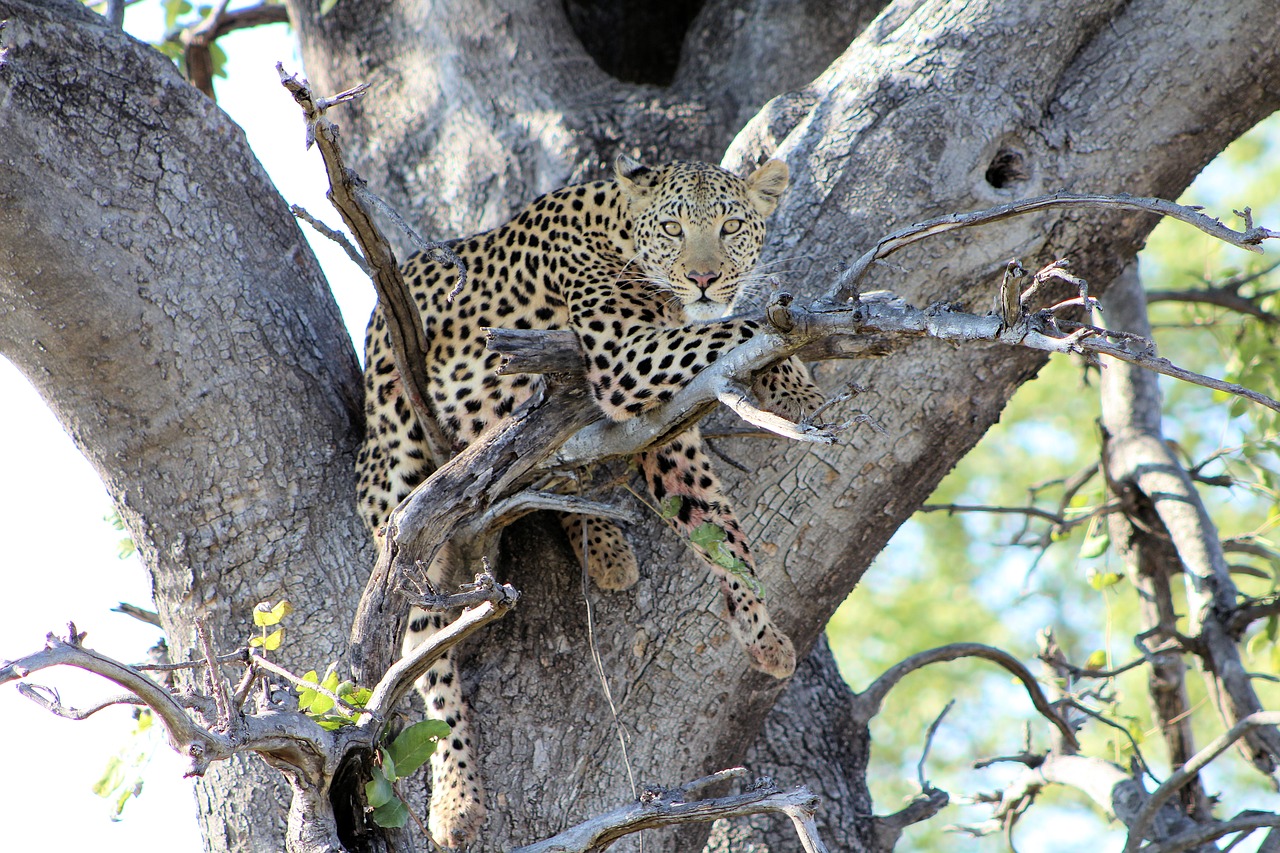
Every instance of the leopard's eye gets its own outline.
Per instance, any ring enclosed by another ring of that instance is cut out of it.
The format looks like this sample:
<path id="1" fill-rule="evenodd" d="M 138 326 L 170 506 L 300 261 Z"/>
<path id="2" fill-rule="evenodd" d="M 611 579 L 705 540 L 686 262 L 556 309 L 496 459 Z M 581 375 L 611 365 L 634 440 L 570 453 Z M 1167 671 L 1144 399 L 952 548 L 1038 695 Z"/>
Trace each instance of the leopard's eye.
<path id="1" fill-rule="evenodd" d="M 661 223 L 661 227 L 664 233 L 672 237 L 680 237 L 683 229 L 679 222 L 673 220 L 669 220 Z"/>
<path id="2" fill-rule="evenodd" d="M 722 226 L 722 234 L 727 236 L 735 234 L 739 232 L 744 224 L 742 219 L 735 218 L 725 221 Z"/>

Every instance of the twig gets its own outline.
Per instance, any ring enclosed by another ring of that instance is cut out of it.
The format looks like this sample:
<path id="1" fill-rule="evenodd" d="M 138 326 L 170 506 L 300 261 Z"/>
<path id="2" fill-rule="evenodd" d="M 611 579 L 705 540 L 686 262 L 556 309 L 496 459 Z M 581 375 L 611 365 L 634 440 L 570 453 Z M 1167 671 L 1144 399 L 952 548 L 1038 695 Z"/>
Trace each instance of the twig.
<path id="1" fill-rule="evenodd" d="M 158 613 L 153 611 L 124 602 L 120 602 L 116 607 L 112 608 L 112 612 L 116 612 L 133 617 L 138 620 L 156 627 L 162 627 Z"/>
<path id="2" fill-rule="evenodd" d="M 942 710 L 931 724 L 927 732 L 921 756 L 917 766 L 918 785 L 923 793 L 932 789 L 932 785 L 927 780 L 925 773 L 925 766 L 933 740 L 940 725 L 947 714 L 955 704 L 955 698 L 949 700 Z"/>
<path id="3" fill-rule="evenodd" d="M 343 715 L 353 717 L 365 713 L 375 713 L 367 708 L 358 708 L 351 706 L 337 694 L 324 687 L 318 682 L 312 682 L 304 679 L 257 653 L 251 653 L 252 668 L 264 670 L 284 679 L 294 685 L 308 689 L 326 697 L 335 703 Z"/>
<path id="4" fill-rule="evenodd" d="M 227 683 L 222 677 L 218 661 L 204 616 L 197 615 L 194 620 L 197 639 L 206 663 L 206 679 L 215 702 L 218 715 L 218 725 L 234 737 L 239 734 L 242 727 L 240 715 L 233 710 L 230 691 Z"/>
<path id="5" fill-rule="evenodd" d="M 1245 717 L 1193 756 L 1182 766 L 1175 771 L 1154 791 L 1143 805 L 1130 825 L 1128 838 L 1122 853 L 1137 853 L 1159 808 L 1183 786 L 1195 778 L 1200 771 L 1254 728 L 1280 726 L 1280 712 L 1258 712 Z"/>
<path id="6" fill-rule="evenodd" d="M 19 693 L 39 705 L 47 711 L 63 718 L 76 721 L 84 720 L 106 707 L 121 704 L 144 705 L 143 701 L 134 694 L 125 694 L 102 700 L 84 710 L 77 709 L 62 704 L 56 690 L 45 686 L 26 683 L 19 683 L 16 688 Z"/>
<path id="7" fill-rule="evenodd" d="M 371 268 L 364 257 L 354 245 L 340 232 L 331 228 L 310 214 L 306 209 L 294 203 L 290 208 L 291 213 L 296 217 L 306 222 L 319 233 L 338 245 L 348 255 L 349 259 L 367 275 L 372 277 L 373 273 Z"/>

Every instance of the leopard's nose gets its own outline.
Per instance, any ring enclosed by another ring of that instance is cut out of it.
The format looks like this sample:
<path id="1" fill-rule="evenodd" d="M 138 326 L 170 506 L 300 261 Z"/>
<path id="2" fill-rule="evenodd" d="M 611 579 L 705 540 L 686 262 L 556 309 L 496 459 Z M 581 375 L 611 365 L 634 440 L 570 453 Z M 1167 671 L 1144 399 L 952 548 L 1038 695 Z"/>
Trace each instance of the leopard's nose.
<path id="1" fill-rule="evenodd" d="M 701 291 L 705 291 L 710 285 L 720 277 L 720 272 L 691 272 L 686 273 L 686 278 L 695 283 Z"/>

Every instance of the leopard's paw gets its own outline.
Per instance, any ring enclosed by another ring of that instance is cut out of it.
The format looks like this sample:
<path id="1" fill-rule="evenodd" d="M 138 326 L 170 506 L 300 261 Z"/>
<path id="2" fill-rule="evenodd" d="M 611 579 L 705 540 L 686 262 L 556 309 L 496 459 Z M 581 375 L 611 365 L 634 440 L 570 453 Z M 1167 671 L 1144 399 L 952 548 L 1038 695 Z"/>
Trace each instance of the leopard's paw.
<path id="1" fill-rule="evenodd" d="M 744 647 L 752 662 L 753 668 L 779 679 L 786 678 L 793 674 L 796 666 L 796 656 L 794 648 L 789 638 L 771 625 L 765 625 L 759 632 L 754 641 L 747 643 Z"/>
<path id="2" fill-rule="evenodd" d="M 433 789 L 430 803 L 428 819 L 428 831 L 434 842 L 445 849 L 458 849 L 466 846 L 477 839 L 486 815 L 482 794 L 477 797 L 478 792 L 462 787 L 438 791 Z"/>
<path id="3" fill-rule="evenodd" d="M 562 516 L 562 523 L 580 563 L 583 559 L 584 531 L 585 526 L 586 561 L 588 575 L 601 590 L 618 591 L 631 588 L 638 581 L 638 566 L 635 556 L 620 529 L 612 522 L 606 519 L 576 515 Z"/>

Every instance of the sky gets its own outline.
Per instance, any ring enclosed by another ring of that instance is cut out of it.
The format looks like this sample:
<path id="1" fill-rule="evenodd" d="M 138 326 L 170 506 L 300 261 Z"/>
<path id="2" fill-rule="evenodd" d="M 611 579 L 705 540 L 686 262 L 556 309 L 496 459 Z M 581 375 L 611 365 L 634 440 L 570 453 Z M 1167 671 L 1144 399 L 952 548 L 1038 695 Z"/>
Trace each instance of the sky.
<path id="1" fill-rule="evenodd" d="M 87 635 L 85 644 L 125 662 L 140 662 L 160 635 L 158 629 L 111 611 L 120 601 L 150 607 L 150 584 L 138 558 L 118 559 L 120 533 L 104 519 L 113 509 L 103 484 L 28 382 L 5 359 L 0 361 L 0 537 L 4 579 L 0 599 L 0 659 L 15 659 L 39 650 L 50 630 L 65 636 L 68 619 Z M 81 722 L 58 719 L 8 686 L 0 687 L 0 717 L 7 734 L 0 741 L 0 825 L 5 826 L 3 848 L 19 849 L 39 843 L 39 849 L 184 853 L 201 849 L 191 780 L 181 778 L 186 764 L 159 739 L 145 772 L 143 794 L 127 804 L 121 821 L 112 821 L 110 805 L 90 790 L 114 755 L 133 741 L 131 711 L 113 706 Z M 301 114 L 280 84 L 273 64 L 280 60 L 292 73 L 303 70 L 289 30 L 281 24 L 231 35 L 220 41 L 229 56 L 228 79 L 214 82 L 220 103 L 240 126 L 285 198 L 335 227 L 341 223 L 323 195 L 327 188 L 317 152 L 305 152 Z M 360 337 L 374 301 L 372 286 L 338 248 L 302 225 L 327 273 L 347 323 Z M 107 682 L 85 673 L 45 671 L 31 681 L 56 687 L 65 704 L 83 708 L 118 692 Z M 130 7 L 125 29 L 147 40 L 163 25 L 153 3 Z M 50 562 L 48 542 L 59 542 L 57 562 Z"/>

